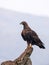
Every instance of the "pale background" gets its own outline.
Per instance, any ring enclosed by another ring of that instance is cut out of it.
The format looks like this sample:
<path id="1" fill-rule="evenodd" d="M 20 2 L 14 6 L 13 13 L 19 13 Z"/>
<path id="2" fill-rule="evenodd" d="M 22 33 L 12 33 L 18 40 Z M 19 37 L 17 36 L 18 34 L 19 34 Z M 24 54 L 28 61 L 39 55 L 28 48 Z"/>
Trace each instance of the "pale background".
<path id="1" fill-rule="evenodd" d="M 9 10 L 17 11 L 21 12 L 34 14 L 37 15 L 49 16 L 49 0 L 0 0 L 0 8 L 11 9 Z"/>
<path id="2" fill-rule="evenodd" d="M 35 1 L 29 0 L 20 0 L 22 1 L 18 0 L 13 0 L 15 1 L 11 0 L 0 0 L 0 63 L 7 60 L 14 60 L 16 58 L 23 52 L 27 45 L 25 41 L 24 42 L 21 36 L 22 27 L 19 23 L 24 20 L 28 22 L 29 26 L 34 30 L 36 31 L 40 38 L 44 43 L 46 48 L 45 50 L 41 49 L 38 48 L 40 47 L 34 46 L 33 45 L 34 50 L 31 56 L 32 61 L 33 65 L 49 65 L 49 1 L 47 0 L 33 0 Z"/>

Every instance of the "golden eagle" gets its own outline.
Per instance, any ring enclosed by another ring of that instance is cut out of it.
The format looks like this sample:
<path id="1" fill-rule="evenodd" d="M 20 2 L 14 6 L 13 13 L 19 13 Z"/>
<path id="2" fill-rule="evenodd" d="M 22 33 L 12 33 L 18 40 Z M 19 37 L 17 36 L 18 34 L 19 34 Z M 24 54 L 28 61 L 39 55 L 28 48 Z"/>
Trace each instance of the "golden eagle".
<path id="1" fill-rule="evenodd" d="M 41 48 L 45 49 L 43 42 L 41 41 L 35 31 L 32 30 L 25 21 L 21 21 L 23 22 L 19 23 L 23 25 L 23 30 L 21 34 L 24 40 L 28 42 L 26 43 L 32 47 L 32 45 L 36 45 L 40 47 Z"/>

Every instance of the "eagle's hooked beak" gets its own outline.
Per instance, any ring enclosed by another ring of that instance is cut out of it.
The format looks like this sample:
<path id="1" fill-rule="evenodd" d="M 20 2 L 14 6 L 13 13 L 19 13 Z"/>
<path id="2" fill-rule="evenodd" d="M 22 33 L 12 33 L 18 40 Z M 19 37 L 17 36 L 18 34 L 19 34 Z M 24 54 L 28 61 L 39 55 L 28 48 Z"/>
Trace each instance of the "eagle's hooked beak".
<path id="1" fill-rule="evenodd" d="M 19 23 L 22 24 L 22 23 L 23 22 Z"/>
<path id="2" fill-rule="evenodd" d="M 23 25 L 23 22 L 19 23 Z"/>

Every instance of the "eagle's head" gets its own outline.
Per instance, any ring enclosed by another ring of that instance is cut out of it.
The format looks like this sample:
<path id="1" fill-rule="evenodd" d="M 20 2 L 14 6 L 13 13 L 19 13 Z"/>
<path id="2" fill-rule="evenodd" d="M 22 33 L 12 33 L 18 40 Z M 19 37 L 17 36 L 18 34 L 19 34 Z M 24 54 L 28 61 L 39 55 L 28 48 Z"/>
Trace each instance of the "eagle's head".
<path id="1" fill-rule="evenodd" d="M 24 26 L 28 24 L 24 21 L 23 20 L 20 24 L 24 25 Z"/>
<path id="2" fill-rule="evenodd" d="M 25 21 L 23 21 L 19 24 L 22 24 L 25 30 L 26 29 L 30 29 L 28 25 Z"/>
<path id="3" fill-rule="evenodd" d="M 19 24 L 22 24 L 24 28 L 25 29 L 29 27 L 27 23 L 24 21 L 23 21 Z"/>

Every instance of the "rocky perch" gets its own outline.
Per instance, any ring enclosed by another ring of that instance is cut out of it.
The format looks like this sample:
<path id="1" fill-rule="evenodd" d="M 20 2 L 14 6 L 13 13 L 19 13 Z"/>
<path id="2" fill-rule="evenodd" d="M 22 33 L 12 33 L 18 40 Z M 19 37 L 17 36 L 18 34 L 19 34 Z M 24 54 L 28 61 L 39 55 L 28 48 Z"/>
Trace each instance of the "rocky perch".
<path id="1" fill-rule="evenodd" d="M 13 61 L 6 61 L 1 63 L 1 65 L 32 65 L 32 60 L 31 62 L 30 56 L 33 50 L 33 48 L 29 46 L 25 49 L 25 50 L 18 58 Z"/>

